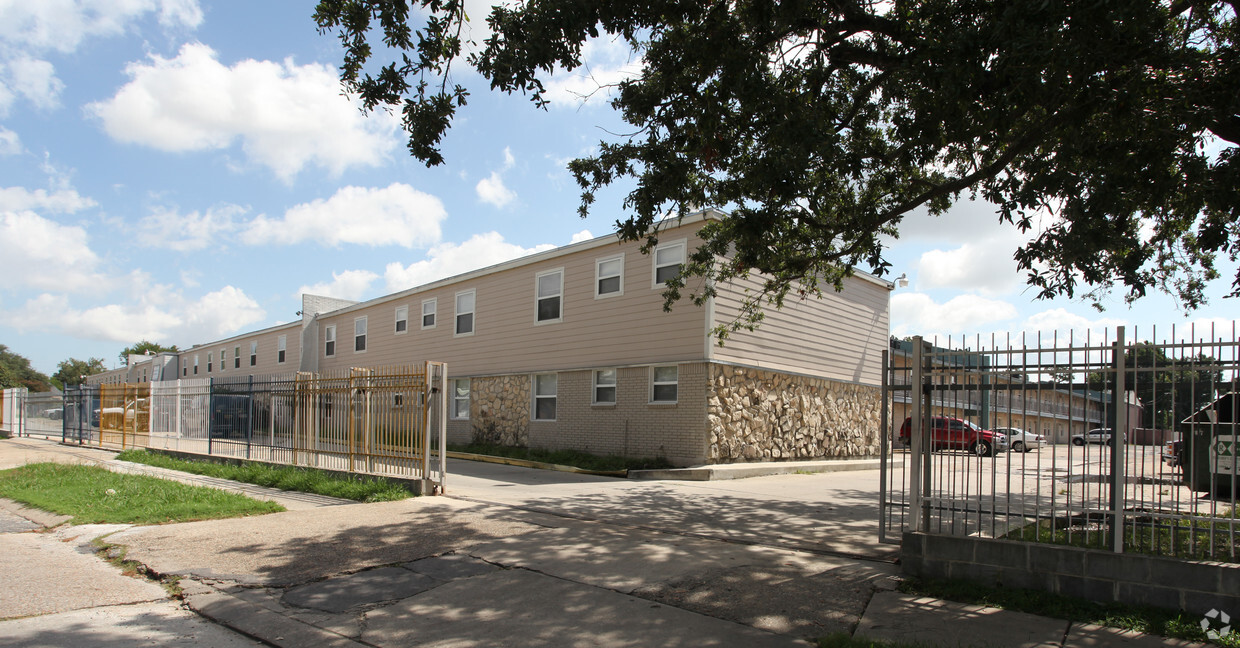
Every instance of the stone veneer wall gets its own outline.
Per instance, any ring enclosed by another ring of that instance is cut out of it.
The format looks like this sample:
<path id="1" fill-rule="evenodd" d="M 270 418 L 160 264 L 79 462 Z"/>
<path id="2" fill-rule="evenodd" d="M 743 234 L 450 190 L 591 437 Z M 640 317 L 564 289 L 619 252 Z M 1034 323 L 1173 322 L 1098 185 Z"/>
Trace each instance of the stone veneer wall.
<path id="1" fill-rule="evenodd" d="M 880 450 L 881 388 L 750 368 L 711 364 L 708 392 L 709 461 L 713 463 L 830 458 L 861 458 L 878 456 Z"/>
<path id="2" fill-rule="evenodd" d="M 471 441 L 474 434 L 491 435 L 487 440 L 505 445 L 529 445 L 531 378 L 525 374 L 510 375 L 472 378 L 470 382 L 470 422 Z"/>

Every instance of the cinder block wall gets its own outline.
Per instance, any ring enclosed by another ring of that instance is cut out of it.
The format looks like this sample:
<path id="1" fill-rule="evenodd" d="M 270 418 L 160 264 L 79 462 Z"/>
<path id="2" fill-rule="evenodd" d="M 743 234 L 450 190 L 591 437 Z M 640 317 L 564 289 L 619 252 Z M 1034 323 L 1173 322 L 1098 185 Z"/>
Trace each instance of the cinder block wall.
<path id="1" fill-rule="evenodd" d="M 1117 602 L 1183 610 L 1196 616 L 1214 609 L 1234 614 L 1240 613 L 1240 565 L 1231 563 L 1195 562 L 1137 554 L 1124 554 L 1057 545 L 906 532 L 903 537 L 901 564 L 905 575 L 931 579 L 960 579 L 989 586 L 1040 590 L 1102 602 Z"/>

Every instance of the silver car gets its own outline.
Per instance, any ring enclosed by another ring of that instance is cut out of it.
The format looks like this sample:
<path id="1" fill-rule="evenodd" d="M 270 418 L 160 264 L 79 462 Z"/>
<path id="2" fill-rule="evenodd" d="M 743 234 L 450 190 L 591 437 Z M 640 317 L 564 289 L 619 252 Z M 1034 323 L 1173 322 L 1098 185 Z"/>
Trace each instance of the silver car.
<path id="1" fill-rule="evenodd" d="M 993 431 L 1003 434 L 1007 437 L 1009 449 L 1013 452 L 1028 452 L 1043 447 L 1046 443 L 1046 439 L 1043 435 L 1017 428 L 997 428 Z"/>

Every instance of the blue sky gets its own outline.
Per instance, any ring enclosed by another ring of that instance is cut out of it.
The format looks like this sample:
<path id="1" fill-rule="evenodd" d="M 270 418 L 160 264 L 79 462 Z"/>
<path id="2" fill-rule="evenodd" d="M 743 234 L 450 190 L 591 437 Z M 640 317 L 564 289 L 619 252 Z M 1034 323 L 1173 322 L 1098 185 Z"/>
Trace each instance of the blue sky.
<path id="1" fill-rule="evenodd" d="M 536 110 L 525 98 L 496 95 L 463 66 L 455 78 L 474 92 L 443 143 L 447 164 L 430 170 L 408 157 L 396 120 L 382 114 L 364 117 L 341 91 L 335 74 L 341 53 L 335 37 L 316 33 L 311 3 L 186 0 L 0 0 L 0 341 L 48 374 L 65 358 L 103 357 L 111 367 L 120 349 L 142 338 L 185 347 L 293 320 L 303 291 L 361 300 L 606 232 L 623 216 L 621 189 L 604 191 L 586 221 L 576 215 L 579 195 L 564 166 L 610 134 L 627 131 L 596 89 L 636 66 L 627 52 L 605 38 L 587 47 L 588 72 L 555 75 L 549 111 Z M 896 274 L 907 273 L 911 284 L 892 293 L 892 333 L 946 336 L 1099 331 L 1119 324 L 1182 334 L 1190 323 L 1227 325 L 1240 317 L 1240 303 L 1221 299 L 1229 281 L 1217 282 L 1209 306 L 1186 315 L 1165 295 L 1149 296 L 1130 309 L 1117 295 L 1102 314 L 1079 300 L 1033 301 L 1010 257 L 1022 239 L 1013 227 L 997 225 L 992 207 L 964 201 L 943 218 L 909 217 L 889 255 Z M 468 11 L 479 24 L 487 10 L 479 2 Z"/>

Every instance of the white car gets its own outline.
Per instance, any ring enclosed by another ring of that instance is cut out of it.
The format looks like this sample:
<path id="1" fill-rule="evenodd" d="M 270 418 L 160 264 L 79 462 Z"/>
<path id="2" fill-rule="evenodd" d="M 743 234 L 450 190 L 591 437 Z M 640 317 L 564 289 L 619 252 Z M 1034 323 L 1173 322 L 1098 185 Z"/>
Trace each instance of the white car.
<path id="1" fill-rule="evenodd" d="M 1074 445 L 1081 446 L 1088 444 L 1099 444 L 1112 445 L 1112 430 L 1108 428 L 1097 428 L 1089 430 L 1086 434 L 1082 434 L 1073 435 L 1071 441 Z"/>
<path id="2" fill-rule="evenodd" d="M 1046 443 L 1045 436 L 1018 428 L 995 428 L 995 432 L 1003 434 L 1007 437 L 1009 449 L 1013 452 L 1028 452 L 1043 447 Z"/>

